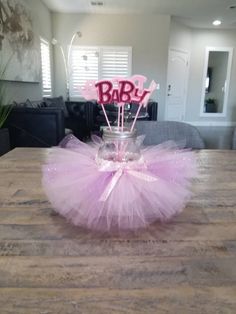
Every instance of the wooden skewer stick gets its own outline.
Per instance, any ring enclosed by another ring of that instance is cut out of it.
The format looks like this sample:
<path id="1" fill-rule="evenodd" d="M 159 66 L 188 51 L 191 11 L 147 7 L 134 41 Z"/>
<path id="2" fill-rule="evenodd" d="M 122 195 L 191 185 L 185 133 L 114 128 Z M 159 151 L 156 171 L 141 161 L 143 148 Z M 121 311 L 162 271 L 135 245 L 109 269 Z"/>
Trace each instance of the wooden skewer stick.
<path id="1" fill-rule="evenodd" d="M 112 129 L 109 121 L 107 115 L 103 104 L 101 104 L 101 105 L 104 115 L 106 119 L 106 121 L 111 132 Z"/>
<path id="2" fill-rule="evenodd" d="M 119 103 L 118 106 L 118 132 L 120 128 L 120 122 L 121 108 Z"/>
<path id="3" fill-rule="evenodd" d="M 123 103 L 122 103 L 122 121 L 121 119 L 122 127 L 121 125 L 122 129 L 122 133 L 124 129 L 124 108 L 125 104 Z"/>
<path id="4" fill-rule="evenodd" d="M 138 116 L 143 104 L 141 103 L 139 106 L 134 119 L 133 123 L 131 127 L 131 130 L 130 131 L 132 132 L 134 128 L 136 121 L 138 117 Z"/>

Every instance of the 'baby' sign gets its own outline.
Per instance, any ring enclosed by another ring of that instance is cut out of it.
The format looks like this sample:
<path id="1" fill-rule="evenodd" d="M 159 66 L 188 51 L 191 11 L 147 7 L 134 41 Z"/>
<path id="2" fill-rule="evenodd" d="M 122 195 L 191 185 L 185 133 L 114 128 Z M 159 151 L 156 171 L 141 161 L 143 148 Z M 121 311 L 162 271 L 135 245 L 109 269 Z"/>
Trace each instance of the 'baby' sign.
<path id="1" fill-rule="evenodd" d="M 143 107 L 146 107 L 149 99 L 151 95 L 157 87 L 157 85 L 154 80 L 150 84 L 148 88 L 144 88 L 144 85 L 148 79 L 144 76 L 140 75 L 135 75 L 128 79 L 120 78 L 114 78 L 110 80 L 102 80 L 98 81 L 92 80 L 87 81 L 84 87 L 79 89 L 82 95 L 86 100 L 96 100 L 101 106 L 106 120 L 109 128 L 111 129 L 110 121 L 106 114 L 105 105 L 117 103 L 118 107 L 117 118 L 117 125 L 119 130 L 121 125 L 121 131 L 123 131 L 124 123 L 124 109 L 125 103 L 133 103 L 138 105 L 138 108 L 132 124 L 131 131 L 133 130 L 136 121 L 142 106 Z"/>
<path id="2" fill-rule="evenodd" d="M 141 104 L 144 106 L 146 106 L 151 95 L 158 85 L 154 82 L 153 80 L 148 88 L 144 88 L 144 84 L 147 80 L 145 76 L 139 75 L 135 75 L 128 79 L 118 78 L 114 78 L 110 80 L 101 80 L 97 82 L 93 80 L 87 81 L 84 87 L 80 89 L 82 96 L 87 100 L 96 100 L 100 104 L 111 104 L 115 103 L 119 104 L 126 103 L 134 103 Z"/>

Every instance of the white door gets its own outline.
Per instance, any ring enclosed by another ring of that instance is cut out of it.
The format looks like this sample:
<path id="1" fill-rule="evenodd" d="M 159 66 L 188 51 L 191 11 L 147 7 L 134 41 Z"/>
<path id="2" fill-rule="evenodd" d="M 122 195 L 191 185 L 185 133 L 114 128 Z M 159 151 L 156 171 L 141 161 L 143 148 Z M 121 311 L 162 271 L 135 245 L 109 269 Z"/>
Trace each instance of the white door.
<path id="1" fill-rule="evenodd" d="M 189 67 L 189 57 L 187 52 L 177 50 L 173 49 L 170 49 L 169 52 L 168 68 L 167 81 L 167 90 L 166 103 L 165 118 L 166 120 L 183 121 L 185 118 L 185 111 L 187 92 L 188 73 Z"/>

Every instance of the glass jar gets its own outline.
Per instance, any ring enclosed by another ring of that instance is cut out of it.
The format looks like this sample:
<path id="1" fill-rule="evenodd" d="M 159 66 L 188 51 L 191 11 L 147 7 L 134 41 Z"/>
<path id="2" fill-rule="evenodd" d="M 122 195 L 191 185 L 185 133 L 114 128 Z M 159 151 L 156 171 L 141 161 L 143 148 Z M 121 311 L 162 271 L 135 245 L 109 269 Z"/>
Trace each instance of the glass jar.
<path id="1" fill-rule="evenodd" d="M 97 157 L 100 159 L 117 162 L 127 162 L 139 160 L 141 157 L 140 148 L 136 141 L 137 139 L 137 133 L 135 129 L 131 132 L 128 128 L 124 128 L 123 132 L 116 127 L 112 127 L 111 131 L 108 127 L 103 129 L 103 140 L 104 142 L 99 149 Z"/>

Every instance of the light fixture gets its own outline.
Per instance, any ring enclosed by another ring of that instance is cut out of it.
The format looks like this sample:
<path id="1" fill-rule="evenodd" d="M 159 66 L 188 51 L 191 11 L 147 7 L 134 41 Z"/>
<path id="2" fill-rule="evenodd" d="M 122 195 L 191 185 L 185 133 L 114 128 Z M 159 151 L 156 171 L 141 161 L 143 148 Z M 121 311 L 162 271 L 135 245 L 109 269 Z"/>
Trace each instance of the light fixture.
<path id="1" fill-rule="evenodd" d="M 102 6 L 105 4 L 101 1 L 91 1 L 91 6 Z"/>
<path id="2" fill-rule="evenodd" d="M 214 20 L 212 24 L 215 26 L 217 26 L 221 25 L 222 22 L 219 20 Z"/>
<path id="3" fill-rule="evenodd" d="M 69 72 L 70 66 L 69 66 L 71 54 L 71 51 L 73 43 L 76 37 L 76 36 L 80 38 L 82 37 L 82 33 L 79 31 L 78 31 L 74 33 L 70 41 L 70 45 L 69 43 L 67 58 L 66 55 L 66 53 L 64 51 L 61 43 L 55 38 L 53 38 L 51 42 L 54 46 L 58 45 L 60 49 L 62 56 L 65 69 L 66 81 L 66 98 L 69 102 L 70 98 L 69 91 L 69 81 L 71 72 L 70 74 Z"/>

